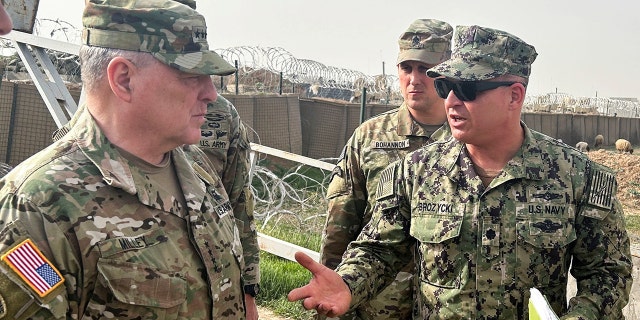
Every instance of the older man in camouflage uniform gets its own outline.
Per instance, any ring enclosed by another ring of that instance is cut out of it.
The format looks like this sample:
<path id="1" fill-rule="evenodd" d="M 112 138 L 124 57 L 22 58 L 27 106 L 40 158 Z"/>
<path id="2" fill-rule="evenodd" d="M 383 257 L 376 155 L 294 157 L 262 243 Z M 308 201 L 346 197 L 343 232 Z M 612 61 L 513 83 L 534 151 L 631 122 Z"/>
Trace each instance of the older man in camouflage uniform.
<path id="1" fill-rule="evenodd" d="M 0 319 L 178 319 L 245 319 L 245 307 L 242 272 L 245 267 L 239 229 L 222 182 L 204 153 L 196 147 L 180 147 L 199 142 L 207 104 L 218 97 L 209 75 L 229 75 L 235 69 L 207 47 L 205 18 L 187 6 L 168 0 L 132 1 L 91 0 L 85 8 L 83 42 L 80 54 L 87 93 L 86 108 L 70 131 L 55 143 L 18 166 L 0 182 Z"/>
<path id="2" fill-rule="evenodd" d="M 347 143 L 333 174 L 327 193 L 329 202 L 328 215 L 323 234 L 321 249 L 321 263 L 332 269 L 338 265 L 348 244 L 355 239 L 371 217 L 371 211 L 375 202 L 376 189 L 381 171 L 392 162 L 427 143 L 448 135 L 448 130 L 440 129 L 446 118 L 443 101 L 436 93 L 433 80 L 426 75 L 426 70 L 449 58 L 451 53 L 451 39 L 454 29 L 445 22 L 432 19 L 420 19 L 414 21 L 400 37 L 397 63 L 400 86 L 404 99 L 403 104 L 398 108 L 384 113 L 366 121 L 357 128 Z M 411 263 L 406 265 L 398 275 L 395 282 L 384 290 L 375 298 L 363 304 L 354 312 L 341 318 L 345 319 L 378 319 L 382 318 L 403 319 L 410 316 L 412 307 L 412 274 L 415 266 Z"/>
<path id="3" fill-rule="evenodd" d="M 235 216 L 239 224 L 244 255 L 245 267 L 243 274 L 246 304 L 247 308 L 247 319 L 254 320 L 258 318 L 257 309 L 255 298 L 259 292 L 260 271 L 259 266 L 260 250 L 257 240 L 257 232 L 253 212 L 254 201 L 249 179 L 250 164 L 249 160 L 250 146 L 246 128 L 233 104 L 222 96 L 218 96 L 215 102 L 208 103 L 207 108 L 206 121 L 202 126 L 201 135 L 202 135 L 199 145 L 211 162 L 216 172 L 222 180 Z M 66 134 L 75 123 L 86 107 L 82 104 L 69 122 L 53 134 L 54 142 Z M 175 0 L 191 7 L 196 10 L 196 1 L 186 0 Z"/>
<path id="4" fill-rule="evenodd" d="M 429 70 L 428 75 L 436 78 L 436 89 L 445 102 L 452 138 L 435 142 L 410 154 L 381 173 L 376 207 L 371 221 L 347 251 L 337 273 L 322 267 L 301 254 L 296 257 L 315 274 L 311 286 L 292 290 L 290 300 L 304 299 L 304 306 L 332 315 L 339 314 L 369 298 L 391 281 L 398 270 L 415 256 L 419 281 L 415 305 L 416 319 L 529 319 L 528 304 L 531 288 L 538 288 L 548 299 L 554 311 L 564 319 L 620 319 L 632 284 L 629 240 L 624 226 L 623 211 L 616 197 L 616 178 L 611 170 L 588 159 L 584 154 L 554 139 L 529 129 L 519 120 L 531 66 L 537 55 L 533 46 L 506 32 L 477 26 L 459 26 L 456 31 L 455 48 L 451 59 Z M 577 294 L 566 304 L 566 290 L 569 270 L 577 281 Z"/>

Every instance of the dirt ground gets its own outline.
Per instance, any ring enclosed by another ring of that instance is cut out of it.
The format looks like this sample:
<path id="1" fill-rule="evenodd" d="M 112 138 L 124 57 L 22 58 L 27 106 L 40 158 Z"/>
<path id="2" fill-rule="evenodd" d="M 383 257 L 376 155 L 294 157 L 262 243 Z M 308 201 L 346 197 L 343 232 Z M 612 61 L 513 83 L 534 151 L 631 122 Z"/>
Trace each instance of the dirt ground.
<path id="1" fill-rule="evenodd" d="M 288 320 L 291 318 L 282 317 L 277 315 L 270 310 L 266 308 L 258 306 L 258 311 L 259 319 L 266 320 Z"/>

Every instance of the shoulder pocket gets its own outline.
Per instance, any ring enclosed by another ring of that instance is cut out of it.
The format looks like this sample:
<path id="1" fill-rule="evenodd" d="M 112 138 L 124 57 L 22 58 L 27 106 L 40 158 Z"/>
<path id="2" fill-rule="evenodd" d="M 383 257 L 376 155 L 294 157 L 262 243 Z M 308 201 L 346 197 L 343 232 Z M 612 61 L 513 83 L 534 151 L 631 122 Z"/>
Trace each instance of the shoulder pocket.
<path id="1" fill-rule="evenodd" d="M 327 189 L 326 198 L 328 199 L 332 199 L 336 197 L 348 194 L 349 190 L 350 190 L 349 186 L 345 177 L 345 172 L 341 166 L 336 165 L 333 170 L 331 180 Z"/>
<path id="2" fill-rule="evenodd" d="M 33 289 L 50 285 L 51 277 L 43 278 L 41 272 L 49 271 L 54 272 L 55 265 L 48 268 L 42 265 L 36 269 L 31 269 L 23 264 L 24 270 L 12 269 L 6 260 L 1 260 L 0 265 L 0 319 L 27 319 L 35 316 L 56 319 L 64 319 L 67 308 L 66 288 L 64 282 L 59 284 L 42 296 Z M 7 247 L 3 247 L 0 243 L 0 256 L 7 257 L 11 249 L 21 245 L 27 240 L 25 228 L 18 220 L 7 224 L 6 228 L 0 234 L 0 242 L 13 243 Z M 35 255 L 35 252 L 26 253 L 27 251 L 21 250 L 20 255 Z M 37 278 L 31 288 L 26 280 Z M 38 255 L 30 261 L 37 263 Z"/>
<path id="3" fill-rule="evenodd" d="M 28 319 L 37 315 L 41 315 L 46 318 L 57 319 L 64 319 L 67 306 L 67 300 L 65 296 L 65 289 L 64 285 L 60 286 L 43 298 L 39 297 L 28 289 L 20 286 L 0 271 L 0 319 L 12 319 L 17 320 Z"/>
<path id="4" fill-rule="evenodd" d="M 563 203 L 545 202 L 531 202 L 518 207 L 516 215 L 517 217 L 517 228 L 518 236 L 525 242 L 537 248 L 555 249 L 564 247 L 578 238 L 572 221 L 575 219 L 575 206 Z"/>

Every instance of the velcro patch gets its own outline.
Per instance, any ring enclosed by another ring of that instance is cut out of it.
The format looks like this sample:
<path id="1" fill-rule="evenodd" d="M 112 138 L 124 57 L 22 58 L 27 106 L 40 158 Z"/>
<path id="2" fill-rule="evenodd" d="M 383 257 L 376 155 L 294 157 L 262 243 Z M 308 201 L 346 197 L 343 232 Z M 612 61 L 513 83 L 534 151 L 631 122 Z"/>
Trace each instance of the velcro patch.
<path id="1" fill-rule="evenodd" d="M 615 176 L 611 173 L 597 170 L 592 173 L 591 184 L 589 192 L 587 199 L 587 204 L 606 209 L 611 209 L 613 205 L 613 191 L 616 185 Z"/>
<path id="2" fill-rule="evenodd" d="M 372 143 L 371 147 L 375 149 L 402 149 L 407 148 L 410 146 L 409 139 L 404 139 L 406 140 L 396 141 L 372 141 Z"/>
<path id="3" fill-rule="evenodd" d="M 232 211 L 233 209 L 229 201 L 226 201 L 226 202 L 222 204 L 215 207 L 214 207 L 213 211 L 217 213 L 220 218 L 222 218 Z"/>
<path id="4" fill-rule="evenodd" d="M 396 166 L 390 166 L 383 170 L 380 174 L 380 178 L 377 186 L 376 195 L 376 199 L 378 200 L 392 196 L 395 194 L 395 172 Z"/>
<path id="5" fill-rule="evenodd" d="M 37 293 L 40 297 L 44 297 L 65 281 L 60 273 L 41 252 L 29 238 L 11 249 L 0 258 L 3 261 L 19 276 L 24 280 L 27 285 Z"/>
<path id="6" fill-rule="evenodd" d="M 1 294 L 0 296 L 0 319 L 2 319 L 6 316 L 7 308 L 6 304 Z"/>

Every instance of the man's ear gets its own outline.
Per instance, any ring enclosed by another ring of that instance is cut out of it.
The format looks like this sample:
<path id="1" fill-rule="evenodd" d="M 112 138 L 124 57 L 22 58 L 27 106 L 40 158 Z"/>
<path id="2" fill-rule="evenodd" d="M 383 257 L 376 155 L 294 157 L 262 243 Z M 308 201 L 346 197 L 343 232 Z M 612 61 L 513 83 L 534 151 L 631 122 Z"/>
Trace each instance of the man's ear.
<path id="1" fill-rule="evenodd" d="M 133 74 L 136 70 L 136 66 L 129 60 L 123 57 L 114 57 L 109 63 L 107 67 L 107 76 L 111 90 L 115 96 L 126 102 L 131 102 L 131 83 Z"/>
<path id="2" fill-rule="evenodd" d="M 519 109 L 524 104 L 526 89 L 523 84 L 520 83 L 516 83 L 510 87 L 511 89 L 511 104 L 518 107 Z"/>

